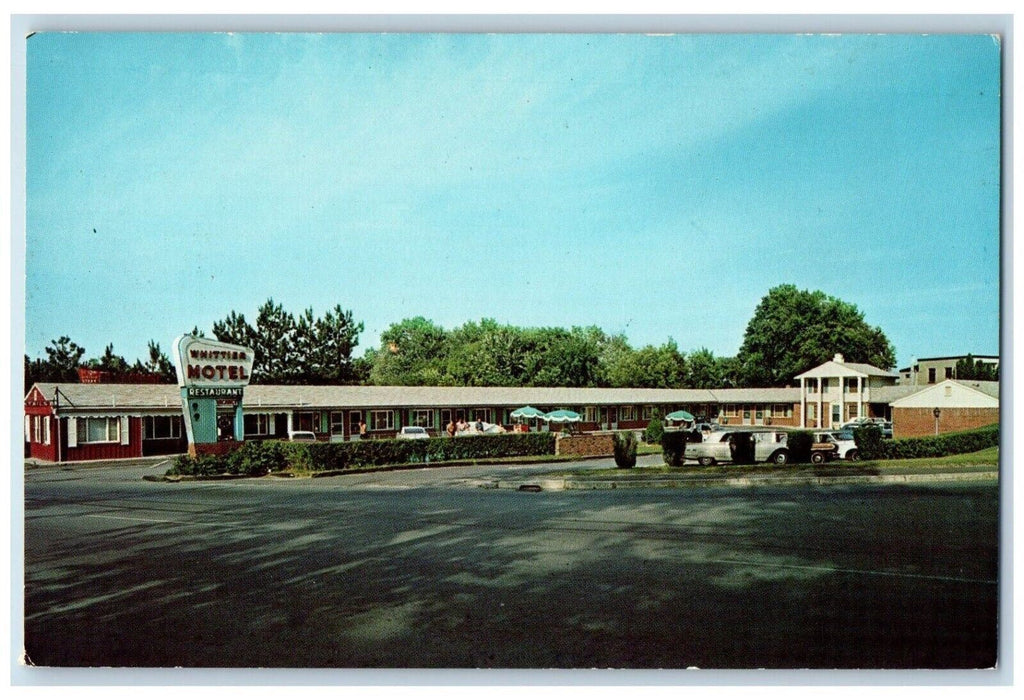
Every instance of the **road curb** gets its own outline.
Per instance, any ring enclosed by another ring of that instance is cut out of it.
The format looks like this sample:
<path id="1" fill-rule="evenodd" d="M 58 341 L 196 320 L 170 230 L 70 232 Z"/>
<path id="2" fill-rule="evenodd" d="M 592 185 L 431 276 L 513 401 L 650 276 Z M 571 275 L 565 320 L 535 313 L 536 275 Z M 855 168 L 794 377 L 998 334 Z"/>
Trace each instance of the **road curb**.
<path id="1" fill-rule="evenodd" d="M 821 486 L 871 484 L 895 484 L 916 483 L 998 481 L 998 471 L 956 473 L 880 475 L 860 475 L 815 477 L 756 476 L 709 478 L 677 478 L 589 479 L 573 477 L 540 479 L 508 480 L 474 480 L 471 484 L 481 488 L 529 491 L 591 490 L 610 490 L 640 488 L 734 487 L 741 488 L 764 486 Z"/>

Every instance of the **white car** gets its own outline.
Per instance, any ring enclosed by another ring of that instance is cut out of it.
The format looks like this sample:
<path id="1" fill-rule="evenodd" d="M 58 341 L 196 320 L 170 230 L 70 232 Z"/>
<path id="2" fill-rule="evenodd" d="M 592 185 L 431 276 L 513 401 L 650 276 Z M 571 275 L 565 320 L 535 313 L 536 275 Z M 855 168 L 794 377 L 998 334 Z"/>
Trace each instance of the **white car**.
<path id="1" fill-rule="evenodd" d="M 317 440 L 315 434 L 311 431 L 293 431 L 289 433 L 289 440 L 293 442 L 316 442 Z"/>
<path id="2" fill-rule="evenodd" d="M 852 430 L 842 430 L 838 431 L 832 431 L 815 433 L 814 438 L 816 443 L 829 443 L 837 445 L 836 457 L 840 459 L 853 461 L 859 459 L 859 454 Z"/>
<path id="3" fill-rule="evenodd" d="M 789 462 L 789 451 L 787 447 L 787 436 L 785 432 L 767 431 L 719 431 L 704 435 L 703 441 L 698 443 L 687 443 L 685 449 L 685 459 L 696 459 L 703 467 L 722 462 L 731 462 L 734 458 L 734 443 L 743 436 L 749 435 L 753 448 L 753 461 L 758 462 L 770 462 L 781 465 Z"/>
<path id="4" fill-rule="evenodd" d="M 396 435 L 396 438 L 401 439 L 429 439 L 430 435 L 425 428 L 416 426 L 406 426 L 401 428 Z"/>

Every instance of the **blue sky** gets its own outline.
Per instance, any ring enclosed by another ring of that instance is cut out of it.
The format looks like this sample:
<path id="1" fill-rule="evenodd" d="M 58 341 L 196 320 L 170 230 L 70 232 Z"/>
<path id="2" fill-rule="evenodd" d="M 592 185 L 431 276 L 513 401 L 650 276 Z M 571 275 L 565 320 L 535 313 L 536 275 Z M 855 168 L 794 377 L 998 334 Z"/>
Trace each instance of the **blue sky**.
<path id="1" fill-rule="evenodd" d="M 449 328 L 486 317 L 521 326 L 593 325 L 627 336 L 636 347 L 673 338 L 684 352 L 705 346 L 720 355 L 734 355 L 755 307 L 770 288 L 788 282 L 854 303 L 894 343 L 900 367 L 921 356 L 999 352 L 1000 48 L 993 37 L 944 35 L 706 35 L 110 34 L 37 34 L 28 41 L 27 132 L 26 353 L 39 357 L 50 340 L 67 334 L 96 358 L 108 343 L 132 362 L 153 338 L 167 351 L 176 335 L 239 311 L 249 319 L 269 296 L 295 313 L 310 306 L 318 315 L 338 303 L 366 324 L 357 353 L 378 344 L 380 331 L 403 318 L 421 315 Z"/>

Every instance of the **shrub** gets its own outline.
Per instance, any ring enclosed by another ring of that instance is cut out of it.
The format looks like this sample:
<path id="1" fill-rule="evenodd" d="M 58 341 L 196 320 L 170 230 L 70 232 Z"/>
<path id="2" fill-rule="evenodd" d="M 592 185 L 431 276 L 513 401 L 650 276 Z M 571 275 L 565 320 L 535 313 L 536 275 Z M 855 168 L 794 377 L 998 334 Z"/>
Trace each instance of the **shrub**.
<path id="1" fill-rule="evenodd" d="M 878 440 L 877 446 L 869 441 L 873 439 L 868 433 L 862 433 L 863 428 L 855 432 L 855 439 L 864 459 L 901 459 L 939 457 L 978 451 L 990 447 L 999 445 L 1000 426 L 996 424 L 979 429 L 926 437 L 889 440 Z M 868 440 L 862 448 L 862 440 Z"/>
<path id="2" fill-rule="evenodd" d="M 630 468 L 634 467 L 636 463 L 637 445 L 637 439 L 635 433 L 631 431 L 616 432 L 613 436 L 613 443 L 614 457 L 616 464 L 619 468 Z"/>
<path id="3" fill-rule="evenodd" d="M 673 467 L 678 467 L 683 465 L 685 457 L 685 447 L 690 437 L 690 433 L 682 431 L 674 431 L 671 430 L 662 432 L 661 443 L 663 455 L 666 465 Z"/>
<path id="4" fill-rule="evenodd" d="M 243 474 L 249 476 L 262 476 L 275 470 L 280 471 L 285 464 L 285 451 L 282 443 L 275 441 L 247 441 L 238 449 L 226 456 L 228 472 L 234 474 Z"/>
<path id="5" fill-rule="evenodd" d="M 811 459 L 811 452 L 814 441 L 812 433 L 808 431 L 791 431 L 787 437 L 787 446 L 790 456 L 790 461 L 796 463 L 809 463 Z"/>
<path id="6" fill-rule="evenodd" d="M 855 428 L 853 432 L 858 451 L 860 458 L 869 460 L 881 458 L 884 447 L 882 433 L 881 429 L 878 425 L 869 423 Z"/>
<path id="7" fill-rule="evenodd" d="M 175 459 L 171 468 L 166 473 L 170 475 L 207 476 L 223 474 L 229 470 L 227 460 L 224 456 L 208 455 L 202 455 L 195 457 L 187 455 L 179 455 Z"/>
<path id="8" fill-rule="evenodd" d="M 648 444 L 655 444 L 660 442 L 664 431 L 664 424 L 658 412 L 656 411 L 647 426 L 644 433 L 644 441 Z"/>

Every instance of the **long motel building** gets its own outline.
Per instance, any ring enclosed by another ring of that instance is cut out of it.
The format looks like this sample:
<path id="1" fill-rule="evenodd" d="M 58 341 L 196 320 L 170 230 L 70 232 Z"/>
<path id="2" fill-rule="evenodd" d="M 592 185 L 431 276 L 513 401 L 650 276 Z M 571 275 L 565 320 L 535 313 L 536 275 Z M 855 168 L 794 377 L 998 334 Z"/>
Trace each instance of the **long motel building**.
<path id="1" fill-rule="evenodd" d="M 835 428 L 847 421 L 865 416 L 893 419 L 895 438 L 927 430 L 932 425 L 920 418 L 921 402 L 941 404 L 944 418 L 934 424 L 943 432 L 999 422 L 998 382 L 945 382 L 930 386 L 898 386 L 898 375 L 869 365 L 845 363 L 839 354 L 833 360 L 796 377 L 799 386 L 774 388 L 668 389 L 516 387 L 329 386 L 251 385 L 244 390 L 242 406 L 245 439 L 286 439 L 294 431 L 311 431 L 322 441 L 348 441 L 359 435 L 361 423 L 365 423 L 367 438 L 391 438 L 404 426 L 422 426 L 432 435 L 445 435 L 445 426 L 452 420 L 481 421 L 513 427 L 512 411 L 528 405 L 546 411 L 569 408 L 583 416 L 578 429 L 589 432 L 644 429 L 652 417 L 681 409 L 724 426 L 767 426 L 801 428 Z M 39 383 L 33 385 L 24 400 L 25 458 L 51 462 L 121 459 L 184 453 L 188 447 L 183 423 L 181 388 L 170 384 Z M 225 435 L 231 435 L 232 416 L 225 413 Z M 907 430 L 901 435 L 899 417 L 907 415 Z M 938 392 L 915 401 L 912 396 L 923 391 Z M 547 430 L 547 424 L 538 421 L 530 429 Z"/>

